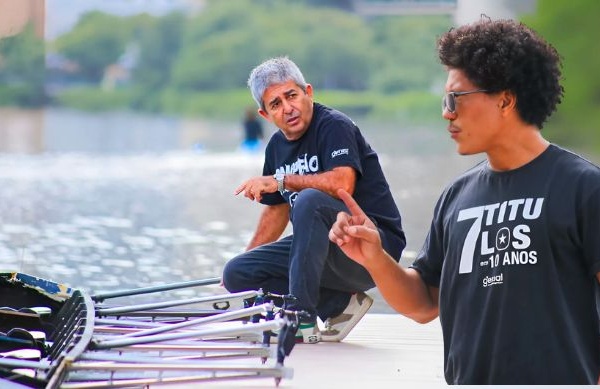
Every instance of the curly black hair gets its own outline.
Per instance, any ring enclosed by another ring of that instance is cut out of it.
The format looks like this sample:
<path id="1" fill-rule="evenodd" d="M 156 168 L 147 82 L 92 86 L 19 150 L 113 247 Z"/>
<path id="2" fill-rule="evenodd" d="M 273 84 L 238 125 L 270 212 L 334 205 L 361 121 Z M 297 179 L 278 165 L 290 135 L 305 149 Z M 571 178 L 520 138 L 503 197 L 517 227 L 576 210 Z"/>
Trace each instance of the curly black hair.
<path id="1" fill-rule="evenodd" d="M 437 47 L 440 61 L 445 66 L 463 71 L 470 81 L 480 88 L 493 92 L 510 91 L 517 96 L 517 110 L 524 121 L 541 129 L 549 116 L 556 110 L 556 106 L 561 102 L 564 90 L 560 83 L 562 66 L 560 57 L 555 48 L 524 24 L 511 20 L 492 20 L 484 16 L 479 21 L 456 28 L 453 28 L 438 38 Z"/>

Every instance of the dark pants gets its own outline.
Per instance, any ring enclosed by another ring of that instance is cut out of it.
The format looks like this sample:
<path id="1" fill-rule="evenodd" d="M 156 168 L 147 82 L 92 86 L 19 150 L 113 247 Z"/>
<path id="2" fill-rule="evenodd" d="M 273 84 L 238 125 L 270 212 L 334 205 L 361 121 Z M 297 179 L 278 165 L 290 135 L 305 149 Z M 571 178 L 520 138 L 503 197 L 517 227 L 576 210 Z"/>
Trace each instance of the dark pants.
<path id="1" fill-rule="evenodd" d="M 307 311 L 315 321 L 317 314 L 322 320 L 340 314 L 349 302 L 352 293 L 367 290 L 375 286 L 371 277 L 363 266 L 358 264 L 344 254 L 337 245 L 328 240 L 329 229 L 336 219 L 338 212 L 347 210 L 343 202 L 315 189 L 305 189 L 299 193 L 292 209 L 290 217 L 293 227 L 293 234 L 277 241 L 257 247 L 234 258 L 225 265 L 222 279 L 227 291 L 236 292 L 247 290 L 259 290 L 280 294 L 291 294 L 297 298 L 296 302 L 289 305 L 290 309 Z"/>

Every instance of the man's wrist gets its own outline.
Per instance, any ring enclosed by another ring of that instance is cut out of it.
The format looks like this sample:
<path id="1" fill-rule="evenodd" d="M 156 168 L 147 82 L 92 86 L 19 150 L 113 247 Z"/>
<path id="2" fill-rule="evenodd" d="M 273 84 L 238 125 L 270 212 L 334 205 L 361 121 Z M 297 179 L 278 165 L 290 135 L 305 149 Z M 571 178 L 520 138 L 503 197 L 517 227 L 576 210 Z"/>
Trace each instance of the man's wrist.
<path id="1" fill-rule="evenodd" d="M 277 173 L 273 176 L 277 183 L 277 190 L 282 194 L 284 193 L 285 189 L 285 174 L 283 173 Z"/>

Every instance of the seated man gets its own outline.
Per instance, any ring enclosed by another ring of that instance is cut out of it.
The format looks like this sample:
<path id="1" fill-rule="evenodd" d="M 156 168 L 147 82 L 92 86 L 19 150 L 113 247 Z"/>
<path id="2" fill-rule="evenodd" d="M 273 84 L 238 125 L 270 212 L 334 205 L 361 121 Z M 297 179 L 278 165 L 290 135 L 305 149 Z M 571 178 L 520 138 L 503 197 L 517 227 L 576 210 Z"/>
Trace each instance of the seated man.
<path id="1" fill-rule="evenodd" d="M 223 274 L 223 285 L 231 292 L 261 288 L 266 292 L 292 295 L 297 298 L 287 308 L 306 311 L 310 317 L 300 327 L 297 340 L 310 343 L 342 340 L 372 305 L 372 299 L 363 292 L 375 285 L 366 269 L 347 257 L 338 246 L 329 241 L 328 232 L 338 212 L 348 210 L 336 193 L 339 188 L 351 193 L 380 231 L 385 248 L 397 262 L 406 244 L 400 216 L 376 154 L 364 138 L 356 124 L 343 113 L 314 102 L 312 86 L 306 82 L 298 67 L 288 57 L 270 59 L 257 67 L 251 72 L 248 83 L 260 115 L 280 128 L 271 138 L 266 148 L 263 175 L 251 178 L 241 184 L 235 192 L 265 205 L 254 235 L 245 252 L 227 262 Z M 293 234 L 280 239 L 289 221 L 293 224 Z M 324 330 L 320 331 L 317 324 L 317 316 L 326 324 Z"/>

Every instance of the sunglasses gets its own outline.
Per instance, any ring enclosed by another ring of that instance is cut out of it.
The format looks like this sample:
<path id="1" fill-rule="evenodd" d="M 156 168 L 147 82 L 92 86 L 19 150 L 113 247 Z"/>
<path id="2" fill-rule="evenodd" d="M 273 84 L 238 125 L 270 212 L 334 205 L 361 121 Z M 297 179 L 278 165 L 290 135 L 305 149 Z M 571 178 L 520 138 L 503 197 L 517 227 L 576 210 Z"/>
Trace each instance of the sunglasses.
<path id="1" fill-rule="evenodd" d="M 483 92 L 488 92 L 488 90 L 482 89 L 477 90 L 468 91 L 460 92 L 450 92 L 443 96 L 442 101 L 442 111 L 446 110 L 450 113 L 456 113 L 456 97 L 459 96 Z"/>

